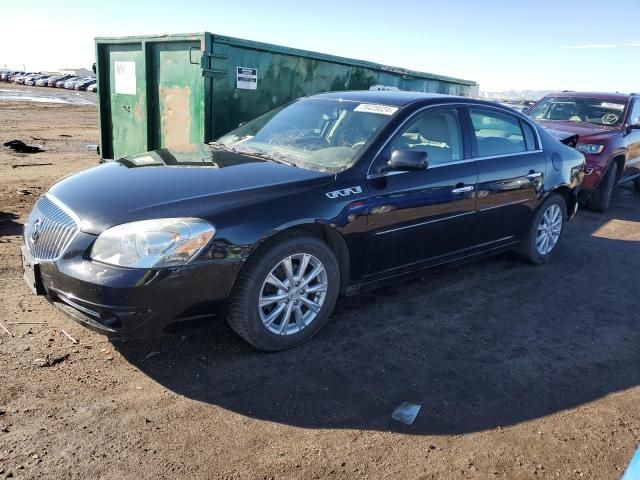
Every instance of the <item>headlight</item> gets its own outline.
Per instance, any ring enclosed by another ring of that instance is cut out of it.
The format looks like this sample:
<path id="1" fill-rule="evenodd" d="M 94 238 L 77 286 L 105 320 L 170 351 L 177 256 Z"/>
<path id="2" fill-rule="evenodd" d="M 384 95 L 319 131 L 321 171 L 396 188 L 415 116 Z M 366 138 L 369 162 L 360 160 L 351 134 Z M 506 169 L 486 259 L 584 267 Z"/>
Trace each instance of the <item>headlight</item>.
<path id="1" fill-rule="evenodd" d="M 132 268 L 156 268 L 183 265 L 194 259 L 208 243 L 215 233 L 215 228 L 206 221 L 195 218 L 169 218 L 134 222 L 120 225 L 108 229 L 101 233 L 91 249 L 91 259 L 113 265 Z"/>
<path id="2" fill-rule="evenodd" d="M 604 148 L 604 145 L 596 144 L 586 144 L 578 143 L 575 148 L 579 151 L 583 153 L 592 154 L 597 154 L 601 153 Z"/>

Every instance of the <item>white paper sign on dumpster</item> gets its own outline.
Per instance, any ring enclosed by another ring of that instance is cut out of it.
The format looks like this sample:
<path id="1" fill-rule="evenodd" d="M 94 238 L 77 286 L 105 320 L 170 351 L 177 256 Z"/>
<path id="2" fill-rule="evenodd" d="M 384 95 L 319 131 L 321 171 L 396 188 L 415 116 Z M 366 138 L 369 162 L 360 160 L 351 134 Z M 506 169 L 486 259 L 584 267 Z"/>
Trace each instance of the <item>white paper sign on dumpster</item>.
<path id="1" fill-rule="evenodd" d="M 129 62 L 118 61 L 114 62 L 115 80 L 115 93 L 134 95 L 136 94 L 136 73 L 135 62 Z"/>
<path id="2" fill-rule="evenodd" d="M 237 67 L 237 89 L 244 89 L 257 90 L 257 68 Z"/>

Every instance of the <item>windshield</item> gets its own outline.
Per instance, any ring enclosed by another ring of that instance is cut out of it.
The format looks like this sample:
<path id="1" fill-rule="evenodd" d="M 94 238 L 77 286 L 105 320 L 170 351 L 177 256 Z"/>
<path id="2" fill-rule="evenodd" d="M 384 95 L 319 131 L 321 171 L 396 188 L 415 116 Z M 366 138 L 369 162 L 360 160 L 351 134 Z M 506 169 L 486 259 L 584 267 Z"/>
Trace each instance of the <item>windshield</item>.
<path id="1" fill-rule="evenodd" d="M 625 115 L 626 103 L 619 101 L 604 100 L 600 98 L 568 97 L 548 97 L 543 99 L 531 108 L 528 115 L 537 120 L 556 121 L 585 122 L 596 125 L 609 126 L 618 126 L 623 120 Z"/>
<path id="2" fill-rule="evenodd" d="M 398 108 L 389 106 L 327 99 L 301 99 L 289 105 L 275 109 L 243 125 L 220 138 L 214 145 L 241 153 L 260 156 L 306 168 L 324 171 L 335 171 L 343 169 L 352 164 L 360 150 L 371 141 L 379 130 L 386 124 Z"/>

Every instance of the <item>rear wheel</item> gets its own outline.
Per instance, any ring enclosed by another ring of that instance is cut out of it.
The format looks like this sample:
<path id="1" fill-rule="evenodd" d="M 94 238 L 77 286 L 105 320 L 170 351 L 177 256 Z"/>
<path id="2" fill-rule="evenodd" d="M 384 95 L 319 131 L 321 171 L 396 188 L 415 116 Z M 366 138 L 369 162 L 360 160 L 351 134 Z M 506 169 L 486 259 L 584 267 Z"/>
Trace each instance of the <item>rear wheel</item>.
<path id="1" fill-rule="evenodd" d="M 526 260 L 534 264 L 540 264 L 547 263 L 552 254 L 555 250 L 562 237 L 567 219 L 567 207 L 566 202 L 562 196 L 558 194 L 551 194 L 539 208 L 534 215 L 530 228 L 525 238 L 517 251 Z"/>
<path id="2" fill-rule="evenodd" d="M 599 212 L 605 212 L 609 208 L 616 181 L 617 165 L 614 161 L 608 169 L 598 188 L 594 190 L 587 202 L 587 208 Z"/>
<path id="3" fill-rule="evenodd" d="M 256 348 L 269 351 L 281 350 L 295 346 L 311 338 L 326 322 L 335 304 L 338 295 L 340 276 L 337 260 L 329 247 L 318 238 L 304 234 L 295 234 L 290 237 L 267 246 L 251 257 L 239 277 L 230 299 L 227 314 L 227 321 L 235 332 Z"/>

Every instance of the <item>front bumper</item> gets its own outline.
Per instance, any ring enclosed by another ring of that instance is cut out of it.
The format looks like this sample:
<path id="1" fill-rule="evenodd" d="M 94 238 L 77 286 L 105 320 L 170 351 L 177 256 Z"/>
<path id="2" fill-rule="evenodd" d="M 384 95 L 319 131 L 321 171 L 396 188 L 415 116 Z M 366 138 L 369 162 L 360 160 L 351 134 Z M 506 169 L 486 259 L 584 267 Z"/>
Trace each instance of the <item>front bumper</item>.
<path id="1" fill-rule="evenodd" d="M 93 330 L 111 337 L 146 337 L 161 333 L 169 324 L 212 313 L 215 305 L 228 297 L 242 262 L 222 260 L 171 268 L 150 270 L 119 268 L 95 262 L 86 257 L 86 253 L 95 239 L 93 235 L 79 233 L 62 257 L 54 262 L 43 262 L 38 265 L 41 286 L 48 299 L 74 320 Z"/>

